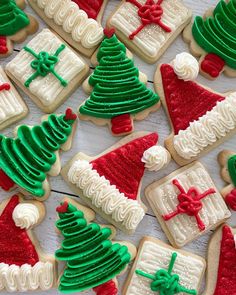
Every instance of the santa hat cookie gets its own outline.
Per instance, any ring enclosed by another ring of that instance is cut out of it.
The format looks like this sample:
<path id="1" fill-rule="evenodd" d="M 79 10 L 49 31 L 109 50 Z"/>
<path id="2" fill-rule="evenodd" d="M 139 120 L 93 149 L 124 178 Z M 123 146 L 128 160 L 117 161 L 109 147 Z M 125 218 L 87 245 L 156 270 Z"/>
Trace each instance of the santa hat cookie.
<path id="1" fill-rule="evenodd" d="M 24 13 L 23 10 L 25 7 L 25 0 L 1 0 L 0 13 L 0 58 L 7 56 L 11 54 L 13 50 L 13 43 L 15 42 L 19 43 L 24 41 L 28 35 L 34 34 L 38 28 L 38 24 L 35 18 Z"/>
<path id="2" fill-rule="evenodd" d="M 198 74 L 199 69 L 198 64 L 195 58 L 189 54 L 184 52 L 176 56 L 175 60 L 170 64 L 163 64 L 158 67 L 155 76 L 155 88 L 158 92 L 168 115 L 172 126 L 172 134 L 166 139 L 165 144 L 176 162 L 182 166 L 195 160 L 215 147 L 234 134 L 236 130 L 236 92 L 221 94 L 216 92 L 201 85 L 194 81 Z"/>
<path id="3" fill-rule="evenodd" d="M 146 188 L 145 193 L 146 197 L 158 220 L 172 245 L 178 248 L 182 247 L 191 241 L 210 230 L 215 228 L 231 216 L 231 214 L 226 205 L 223 199 L 205 168 L 200 162 L 195 162 L 173 172 L 173 173 L 150 185 Z"/>
<path id="4" fill-rule="evenodd" d="M 15 133 L 16 137 L 14 138 L 5 137 L 4 135 L 0 135 L 0 186 L 5 190 L 9 190 L 17 186 L 23 194 L 32 196 L 41 201 L 45 200 L 50 195 L 50 187 L 47 178 L 47 174 L 51 176 L 57 176 L 60 172 L 61 166 L 59 156 L 59 150 L 68 151 L 71 147 L 72 141 L 76 125 L 75 123 L 77 116 L 73 113 L 71 109 L 67 109 L 65 114 L 61 115 L 52 114 L 48 116 L 43 117 L 41 125 L 37 125 L 32 127 L 22 125 L 17 128 Z"/>
<path id="5" fill-rule="evenodd" d="M 64 238 L 60 249 L 56 251 L 55 256 L 60 261 L 66 261 L 66 267 L 61 276 L 59 282 L 59 291 L 66 294 L 69 293 L 80 292 L 91 289 L 98 295 L 118 295 L 118 285 L 116 280 L 116 276 L 125 271 L 128 264 L 136 255 L 136 248 L 131 244 L 127 242 L 118 242 L 111 241 L 114 237 L 116 233 L 115 228 L 108 226 L 101 226 L 97 223 L 91 222 L 95 216 L 93 211 L 70 199 L 66 198 L 57 209 L 59 219 L 56 223 L 56 227 L 60 231 Z"/>
<path id="6" fill-rule="evenodd" d="M 0 291 L 7 292 L 13 292 L 17 291 L 22 292 L 39 290 L 48 290 L 53 287 L 57 279 L 56 263 L 53 257 L 44 254 L 39 248 L 38 243 L 30 230 L 41 222 L 45 215 L 45 208 L 42 203 L 35 201 L 24 201 L 19 195 L 15 195 L 0 204 L 0 233 L 0 245 L 1 249 L 0 254 Z"/>
<path id="7" fill-rule="evenodd" d="M 150 237 L 144 237 L 141 241 L 137 255 L 124 287 L 123 295 L 138 295 L 136 294 L 144 295 L 148 294 L 152 295 L 157 294 L 167 295 L 182 294 L 188 294 L 197 295 L 201 285 L 201 282 L 203 278 L 206 266 L 205 260 L 201 257 L 182 250 L 177 250 L 157 239 Z"/>
<path id="8" fill-rule="evenodd" d="M 155 146 L 157 142 L 158 136 L 156 133 L 139 132 L 126 137 L 101 154 L 95 157 L 88 157 L 87 155 L 80 153 L 73 157 L 71 161 L 62 169 L 62 175 L 72 190 L 82 198 L 87 204 L 104 218 L 125 232 L 129 233 L 133 233 L 145 214 L 145 208 L 140 199 L 140 193 L 141 181 L 144 173 L 145 167 L 156 171 L 167 165 L 170 159 L 168 152 L 163 148 L 159 146 Z"/>
<path id="9" fill-rule="evenodd" d="M 235 241 L 236 229 L 232 228 L 225 224 L 216 231 L 214 233 L 210 241 L 208 248 L 208 267 L 207 272 L 206 287 L 205 291 L 202 295 L 212 295 L 210 294 L 219 295 L 231 295 L 236 294 L 236 283 L 235 285 L 236 277 L 236 246 Z"/>
<path id="10" fill-rule="evenodd" d="M 123 0 L 121 4 L 117 7 L 116 11 L 112 14 L 107 23 L 109 27 L 114 27 L 116 30 L 118 38 L 124 42 L 128 47 L 147 62 L 152 63 L 156 62 L 169 46 L 181 32 L 191 19 L 192 13 L 184 4 L 181 0 Z"/>
<path id="11" fill-rule="evenodd" d="M 236 22 L 235 18 L 236 10 L 236 4 L 234 0 L 220 0 L 214 9 L 208 10 L 204 16 L 205 17 L 196 16 L 193 23 L 186 28 L 183 35 L 185 41 L 190 44 L 190 50 L 195 56 L 200 57 L 201 71 L 204 75 L 211 79 L 217 78 L 221 72 L 225 72 L 225 74 L 232 77 L 236 77 L 236 56 L 235 52 L 236 40 L 235 36 L 236 34 Z"/>
<path id="12" fill-rule="evenodd" d="M 103 29 L 100 22 L 107 2 L 109 0 L 57 0 L 56 2 L 40 0 L 29 0 L 29 3 L 38 15 L 56 32 L 68 43 L 78 51 L 87 56 L 91 56 L 103 38 Z"/>

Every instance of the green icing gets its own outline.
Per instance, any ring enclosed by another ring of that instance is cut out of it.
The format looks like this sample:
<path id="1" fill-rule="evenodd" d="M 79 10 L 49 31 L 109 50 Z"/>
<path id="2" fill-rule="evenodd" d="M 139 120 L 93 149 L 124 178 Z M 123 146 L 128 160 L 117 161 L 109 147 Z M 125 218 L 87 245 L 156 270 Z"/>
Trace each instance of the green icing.
<path id="1" fill-rule="evenodd" d="M 8 36 L 16 34 L 19 31 L 29 25 L 30 22 L 28 16 L 18 7 L 17 6 L 14 0 L 1 0 L 0 3 L 0 35 L 4 36 Z"/>
<path id="2" fill-rule="evenodd" d="M 234 155 L 230 157 L 228 161 L 228 170 L 232 181 L 235 187 L 236 187 L 236 155 Z"/>
<path id="3" fill-rule="evenodd" d="M 52 166 L 56 161 L 56 157 L 55 152 L 60 149 L 60 146 L 66 142 L 72 130 L 73 120 L 67 120 L 65 115 L 57 116 L 53 114 L 48 117 L 48 120 L 42 122 L 42 124 L 31 128 L 25 125 L 21 125 L 18 129 L 16 138 L 8 138 L 0 134 L 0 168 L 19 186 L 27 191 L 34 196 L 41 197 L 45 194 L 43 187 L 43 183 L 46 178 L 46 173 L 49 172 Z"/>
<path id="4" fill-rule="evenodd" d="M 139 71 L 134 65 L 133 60 L 126 57 L 126 49 L 123 43 L 119 42 L 116 36 L 114 35 L 110 38 L 105 37 L 98 51 L 97 57 L 99 64 L 94 71 L 94 72 L 89 79 L 89 84 L 94 87 L 89 99 L 80 108 L 80 113 L 91 116 L 101 118 L 105 118 L 109 119 L 116 116 L 129 113 L 130 114 L 136 114 L 156 104 L 159 100 L 158 95 L 153 93 L 150 89 L 147 89 L 146 85 L 139 81 Z"/>
<path id="5" fill-rule="evenodd" d="M 229 67 L 236 69 L 236 9 L 236 4 L 235 0 L 231 0 L 227 3 L 223 0 L 221 0 L 218 4 L 215 9 L 212 17 L 209 17 L 204 20 L 198 16 L 195 18 L 194 23 L 192 29 L 193 36 L 198 45 L 204 49 L 208 53 L 213 53 L 217 55 L 222 58 Z"/>
<path id="6" fill-rule="evenodd" d="M 131 257 L 126 246 L 121 245 L 117 243 L 112 244 L 109 238 L 111 236 L 111 232 L 110 228 L 101 228 L 98 224 L 94 223 L 87 224 L 86 220 L 84 218 L 83 212 L 79 211 L 75 206 L 69 204 L 65 213 L 59 213 L 59 219 L 56 223 L 56 227 L 60 230 L 64 237 L 61 248 L 56 251 L 55 255 L 58 260 L 67 261 L 67 266 L 60 280 L 59 289 L 62 293 L 67 293 L 80 292 L 100 285 L 112 279 L 122 271 L 130 261 Z"/>

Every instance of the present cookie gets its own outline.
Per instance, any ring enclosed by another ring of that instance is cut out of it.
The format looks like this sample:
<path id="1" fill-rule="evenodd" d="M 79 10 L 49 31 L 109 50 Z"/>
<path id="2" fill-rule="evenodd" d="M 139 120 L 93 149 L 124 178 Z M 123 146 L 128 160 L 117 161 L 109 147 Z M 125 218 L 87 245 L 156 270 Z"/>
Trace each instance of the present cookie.
<path id="1" fill-rule="evenodd" d="M 76 53 L 63 41 L 48 29 L 44 29 L 37 35 L 21 50 L 19 54 L 8 63 L 6 67 L 6 73 L 35 103 L 42 110 L 47 113 L 53 112 L 75 91 L 86 76 L 88 72 L 88 66 L 80 56 Z"/>
<path id="2" fill-rule="evenodd" d="M 152 63 L 156 62 L 189 22 L 190 22 L 192 14 L 190 10 L 183 4 L 182 0 L 123 0 L 116 10 L 111 16 L 108 21 L 108 26 L 116 28 L 116 33 L 119 39 L 123 41 L 126 45 L 128 47 L 147 62 Z"/>
<path id="3" fill-rule="evenodd" d="M 185 52 L 177 55 L 175 59 L 169 64 L 163 64 L 159 66 L 155 74 L 154 83 L 156 91 L 158 91 L 169 118 L 172 128 L 172 133 L 165 141 L 165 145 L 171 153 L 175 161 L 181 166 L 190 163 L 225 141 L 236 132 L 236 92 L 231 92 L 222 94 L 203 86 L 195 81 L 198 75 L 199 69 L 197 60 L 191 55 Z"/>
<path id="4" fill-rule="evenodd" d="M 36 201 L 26 201 L 19 195 L 15 195 L 0 204 L 0 232 L 1 230 L 0 241 L 1 248 L 0 255 L 0 292 L 21 292 L 41 290 L 49 290 L 55 286 L 57 279 L 57 272 L 56 263 L 54 257 L 47 255 L 40 249 L 39 244 L 32 232 L 32 228 L 36 227 L 44 218 L 46 212 L 43 204 Z"/>
<path id="5" fill-rule="evenodd" d="M 71 189 L 85 201 L 90 207 L 101 215 L 105 219 L 127 233 L 133 233 L 145 215 L 146 208 L 140 198 L 140 193 L 141 183 L 145 168 L 153 171 L 157 171 L 164 167 L 169 163 L 170 159 L 169 153 L 162 147 L 157 145 L 158 136 L 156 133 L 138 132 L 126 137 L 99 155 L 94 157 L 90 157 L 80 152 L 72 158 L 61 171 L 62 176 L 66 181 Z"/>
<path id="6" fill-rule="evenodd" d="M 158 220 L 172 245 L 179 248 L 210 230 L 215 228 L 231 216 L 231 214 L 226 205 L 221 195 L 217 189 L 207 171 L 200 162 L 195 162 L 177 170 L 160 180 L 155 182 L 147 187 L 145 193 L 146 197 Z"/>

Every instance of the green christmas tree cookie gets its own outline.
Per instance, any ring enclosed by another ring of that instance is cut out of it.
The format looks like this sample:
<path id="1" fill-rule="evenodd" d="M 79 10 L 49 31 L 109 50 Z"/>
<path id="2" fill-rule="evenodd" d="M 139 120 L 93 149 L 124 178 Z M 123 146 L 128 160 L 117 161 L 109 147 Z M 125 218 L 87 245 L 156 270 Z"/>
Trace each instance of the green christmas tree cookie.
<path id="1" fill-rule="evenodd" d="M 99 65 L 95 68 L 94 73 L 89 77 L 88 84 L 94 88 L 90 96 L 79 109 L 81 119 L 88 119 L 99 124 L 110 124 L 113 135 L 127 134 L 133 131 L 133 119 L 142 119 L 147 116 L 150 112 L 155 111 L 160 105 L 158 95 L 153 93 L 146 85 L 139 80 L 139 71 L 134 65 L 134 61 L 126 56 L 126 49 L 123 43 L 119 42 L 113 30 L 105 30 L 105 37 L 97 53 L 97 58 Z"/>

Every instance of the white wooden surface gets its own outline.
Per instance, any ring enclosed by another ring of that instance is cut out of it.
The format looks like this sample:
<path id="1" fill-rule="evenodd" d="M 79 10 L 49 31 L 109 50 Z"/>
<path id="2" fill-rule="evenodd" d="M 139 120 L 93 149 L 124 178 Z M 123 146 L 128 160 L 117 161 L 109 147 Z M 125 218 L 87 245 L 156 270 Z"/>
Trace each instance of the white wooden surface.
<path id="1" fill-rule="evenodd" d="M 47 211 L 46 217 L 42 224 L 36 229 L 36 234 L 44 250 L 53 254 L 56 249 L 60 246 L 60 237 L 55 233 L 54 224 L 56 217 L 55 208 L 64 196 L 68 196 L 75 197 L 60 176 L 55 178 L 51 178 L 52 193 L 49 199 L 45 203 Z M 111 136 L 107 127 L 98 127 L 88 122 L 79 122 L 76 135 L 74 139 L 73 148 L 68 152 L 61 155 L 62 163 L 66 163 L 79 150 L 91 155 L 96 155 L 117 141 L 118 139 Z M 118 231 L 117 239 L 132 241 L 136 246 L 144 235 L 150 235 L 167 242 L 167 240 L 150 208 L 148 213 L 139 226 L 135 234 L 131 236 L 127 236 Z M 141 122 L 135 122 L 135 130 L 158 131 L 161 144 L 171 131 L 165 114 L 162 108 L 157 112 L 152 114 L 145 120 Z M 208 169 L 218 188 L 221 189 L 224 185 L 219 174 L 219 166 L 217 162 L 217 154 L 223 149 L 236 149 L 236 136 L 201 159 Z M 200 76 L 198 80 L 204 84 L 209 86 L 218 91 L 222 92 L 235 89 L 235 83 L 236 79 L 232 79 L 221 76 L 217 81 L 211 82 Z M 189 49 L 180 36 L 166 52 L 159 62 L 168 62 L 175 57 L 176 54 Z M 217 0 L 183 0 L 192 10 L 194 14 L 202 15 L 204 11 L 218 2 Z M 40 118 L 43 114 L 31 101 L 31 100 L 20 91 L 30 109 L 28 117 L 20 122 L 31 125 L 38 124 Z M 207 244 L 212 233 L 209 233 L 196 240 L 185 247 L 188 250 L 200 255 L 205 256 L 207 248 Z M 168 167 L 163 171 L 154 173 L 146 172 L 143 183 L 142 190 L 150 183 L 167 175 L 176 169 L 177 165 L 172 161 Z M 69 106 L 76 110 L 81 102 L 87 97 L 80 87 L 58 110 L 62 112 Z M 149 81 L 148 86 L 153 87 L 153 77 L 156 65 L 148 65 L 135 56 L 135 63 L 141 71 L 147 74 Z M 117 0 L 110 0 L 106 9 L 104 17 L 104 22 L 109 14 L 116 6 L 120 2 Z M 17 54 L 24 44 L 15 45 L 15 53 L 7 59 L 1 59 L 0 64 L 3 66 Z M 27 6 L 26 11 L 34 15 L 40 23 L 40 30 L 47 25 Z M 37 294 L 46 294 L 54 295 L 59 294 L 55 289 L 47 292 L 37 292 Z M 8 136 L 12 135 L 13 126 L 2 132 Z M 236 215 L 234 212 L 229 224 L 235 225 L 236 221 Z M 120 290 L 126 276 L 126 274 L 119 277 L 120 286 Z M 10 195 L 1 191 L 0 201 Z M 94 294 L 91 290 L 82 294 Z M 98 217 L 99 222 L 105 223 L 102 219 Z M 147 204 L 144 195 L 143 200 Z M 34 294 L 29 292 L 26 294 Z M 30 36 L 26 42 L 31 38 Z"/>

